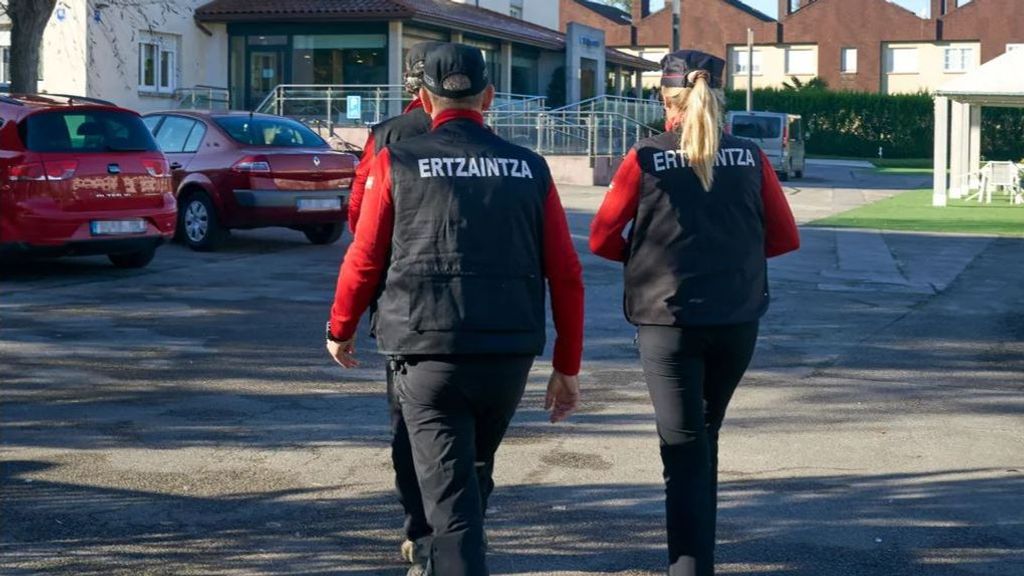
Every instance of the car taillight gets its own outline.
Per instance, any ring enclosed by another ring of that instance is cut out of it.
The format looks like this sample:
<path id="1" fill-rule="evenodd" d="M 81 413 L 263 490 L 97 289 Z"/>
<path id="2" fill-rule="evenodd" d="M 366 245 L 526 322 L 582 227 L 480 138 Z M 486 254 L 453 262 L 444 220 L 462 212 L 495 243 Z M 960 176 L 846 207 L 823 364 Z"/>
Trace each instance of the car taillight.
<path id="1" fill-rule="evenodd" d="M 236 172 L 251 173 L 267 173 L 271 172 L 270 165 L 266 158 L 261 156 L 246 156 L 237 162 L 232 166 L 232 170 Z"/>
<path id="2" fill-rule="evenodd" d="M 46 180 L 46 174 L 42 163 L 30 163 L 26 164 L 21 164 L 12 166 L 9 171 L 9 180 L 14 181 L 41 181 Z"/>
<path id="3" fill-rule="evenodd" d="M 47 180 L 57 181 L 70 179 L 74 176 L 78 166 L 78 162 L 74 160 L 63 160 L 57 161 L 48 160 L 44 162 Z"/>
<path id="4" fill-rule="evenodd" d="M 142 163 L 148 174 L 154 177 L 167 178 L 171 176 L 168 164 L 165 159 L 143 159 Z"/>

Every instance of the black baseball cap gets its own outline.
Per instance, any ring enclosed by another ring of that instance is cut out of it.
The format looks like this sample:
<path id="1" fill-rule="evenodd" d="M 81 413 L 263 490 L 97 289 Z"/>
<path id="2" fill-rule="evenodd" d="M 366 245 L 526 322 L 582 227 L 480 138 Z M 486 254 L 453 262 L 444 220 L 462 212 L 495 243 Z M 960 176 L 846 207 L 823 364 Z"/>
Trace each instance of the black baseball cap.
<path id="1" fill-rule="evenodd" d="M 661 87 L 673 87 L 688 88 L 693 86 L 690 76 L 694 71 L 702 71 L 707 72 L 707 79 L 711 88 L 721 88 L 723 84 L 723 77 L 726 65 L 724 60 L 713 55 L 694 50 L 681 50 L 666 55 L 661 62 L 662 72 Z"/>
<path id="2" fill-rule="evenodd" d="M 481 51 L 477 48 L 463 44 L 453 43 L 443 43 L 429 50 L 425 60 L 423 79 L 424 87 L 430 92 L 439 96 L 458 99 L 476 95 L 483 91 L 490 83 L 485 62 Z M 456 75 L 462 75 L 469 79 L 469 86 L 458 90 L 448 90 L 443 87 L 444 80 Z"/>
<path id="3" fill-rule="evenodd" d="M 424 41 L 412 45 L 405 56 L 404 65 L 406 71 L 413 71 L 416 65 L 423 63 L 429 51 L 445 43 L 444 42 L 434 41 Z"/>

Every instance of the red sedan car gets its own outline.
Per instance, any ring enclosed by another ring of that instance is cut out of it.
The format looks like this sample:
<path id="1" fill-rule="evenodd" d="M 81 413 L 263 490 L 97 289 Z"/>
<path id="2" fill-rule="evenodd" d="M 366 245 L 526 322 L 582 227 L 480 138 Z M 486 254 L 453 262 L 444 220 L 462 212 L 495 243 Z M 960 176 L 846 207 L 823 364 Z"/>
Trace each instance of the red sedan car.
<path id="1" fill-rule="evenodd" d="M 230 229 L 244 229 L 273 226 L 282 226 L 301 230 L 313 244 L 331 244 L 340 237 L 345 227 L 348 191 L 358 162 L 355 156 L 335 151 L 318 135 L 301 123 L 277 116 L 239 112 L 168 111 L 148 114 L 143 119 L 170 162 L 179 210 L 177 233 L 192 249 L 203 251 L 214 250 Z"/>
<path id="2" fill-rule="evenodd" d="M 17 95 L 0 97 L 0 254 L 21 256 L 107 255 L 115 266 L 129 268 L 143 267 L 151 261 L 157 247 L 174 235 L 176 212 L 168 164 L 137 113 L 92 99 L 51 95 Z"/>

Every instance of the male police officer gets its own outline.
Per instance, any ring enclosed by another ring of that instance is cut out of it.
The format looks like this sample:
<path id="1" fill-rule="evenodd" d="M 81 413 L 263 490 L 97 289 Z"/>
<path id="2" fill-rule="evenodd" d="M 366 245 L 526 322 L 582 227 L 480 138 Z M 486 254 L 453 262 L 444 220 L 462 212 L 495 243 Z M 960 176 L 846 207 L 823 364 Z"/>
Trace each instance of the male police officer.
<path id="1" fill-rule="evenodd" d="M 380 152 L 367 181 L 367 191 L 355 239 L 342 264 L 328 335 L 328 351 L 344 367 L 355 367 L 353 334 L 361 314 L 375 295 L 386 270 L 376 327 L 379 348 L 397 367 L 395 378 L 427 516 L 433 531 L 429 565 L 438 576 L 486 576 L 482 504 L 475 466 L 492 459 L 521 398 L 534 357 L 543 350 L 545 334 L 544 279 L 548 281 L 557 336 L 545 408 L 550 408 L 552 422 L 566 417 L 578 403 L 578 370 L 582 350 L 583 290 L 580 265 L 570 237 L 565 215 L 545 162 L 536 154 L 506 142 L 483 127 L 482 113 L 492 102 L 493 93 L 479 49 L 448 43 L 429 52 L 424 69 L 423 105 L 434 121 L 431 133 L 390 145 Z"/>
<path id="2" fill-rule="evenodd" d="M 368 176 L 375 158 L 384 147 L 403 139 L 421 135 L 431 131 L 431 117 L 424 111 L 419 92 L 422 86 L 423 67 L 426 54 L 430 49 L 439 46 L 441 42 L 420 42 L 411 47 L 405 58 L 405 90 L 415 97 L 401 115 L 385 120 L 372 128 L 364 146 L 364 152 L 356 173 L 349 202 L 348 219 L 351 232 L 355 233 Z M 404 530 L 405 539 L 401 547 L 402 558 L 413 564 L 425 562 L 431 529 L 427 521 L 415 472 L 407 428 L 395 393 L 391 366 L 389 362 L 386 376 L 388 401 L 391 415 L 392 449 L 391 457 L 395 473 L 395 490 L 405 513 Z M 479 471 L 482 477 L 481 482 L 485 487 L 494 485 L 488 480 L 492 471 L 492 466 L 483 466 Z M 489 492 L 484 489 L 484 504 Z"/>
<path id="3" fill-rule="evenodd" d="M 366 181 L 374 158 L 385 146 L 405 138 L 421 135 L 429 132 L 431 125 L 430 116 L 424 111 L 419 92 L 422 86 L 423 66 L 426 54 L 431 48 L 439 46 L 441 42 L 428 41 L 414 44 L 405 56 L 405 91 L 414 97 L 402 114 L 379 123 L 371 129 L 363 148 L 363 155 L 357 168 L 349 200 L 348 211 L 348 219 L 350 230 L 354 235 L 359 217 Z"/>

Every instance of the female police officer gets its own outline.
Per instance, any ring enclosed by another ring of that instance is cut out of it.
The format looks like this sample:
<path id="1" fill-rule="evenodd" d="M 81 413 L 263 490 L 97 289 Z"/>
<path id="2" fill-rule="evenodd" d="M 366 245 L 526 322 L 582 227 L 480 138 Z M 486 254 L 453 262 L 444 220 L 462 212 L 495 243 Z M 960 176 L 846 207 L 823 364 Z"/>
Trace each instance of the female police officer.
<path id="1" fill-rule="evenodd" d="M 625 263 L 625 311 L 628 321 L 638 326 L 642 366 L 655 410 L 665 480 L 670 576 L 713 575 L 717 492 L 717 438 L 728 403 L 748 365 L 756 343 L 758 323 L 768 306 L 766 258 L 798 249 L 799 238 L 792 215 L 770 163 L 755 144 L 722 133 L 723 98 L 720 90 L 725 61 L 696 51 L 678 51 L 663 59 L 662 93 L 667 119 L 666 133 L 638 142 L 625 158 L 592 225 L 590 247 L 596 255 Z M 627 240 L 621 234 L 631 221 L 633 226 Z"/>

